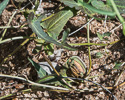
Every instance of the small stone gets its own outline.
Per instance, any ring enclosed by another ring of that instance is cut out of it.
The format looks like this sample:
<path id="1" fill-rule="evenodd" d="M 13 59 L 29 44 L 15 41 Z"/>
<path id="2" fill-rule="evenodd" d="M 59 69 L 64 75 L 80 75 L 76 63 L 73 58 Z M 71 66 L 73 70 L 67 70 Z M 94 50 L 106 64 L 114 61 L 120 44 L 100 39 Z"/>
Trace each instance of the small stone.
<path id="1" fill-rule="evenodd" d="M 43 93 L 45 97 L 48 97 L 49 95 L 50 94 L 46 91 Z"/>

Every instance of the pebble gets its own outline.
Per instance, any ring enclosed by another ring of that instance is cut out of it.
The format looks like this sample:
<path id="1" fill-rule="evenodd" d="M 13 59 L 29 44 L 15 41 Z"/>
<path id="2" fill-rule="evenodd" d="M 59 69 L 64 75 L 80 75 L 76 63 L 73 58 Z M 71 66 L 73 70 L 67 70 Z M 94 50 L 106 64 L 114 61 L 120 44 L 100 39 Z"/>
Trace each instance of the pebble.
<path id="1" fill-rule="evenodd" d="M 49 97 L 49 93 L 46 91 L 44 92 L 43 93 L 45 97 Z"/>

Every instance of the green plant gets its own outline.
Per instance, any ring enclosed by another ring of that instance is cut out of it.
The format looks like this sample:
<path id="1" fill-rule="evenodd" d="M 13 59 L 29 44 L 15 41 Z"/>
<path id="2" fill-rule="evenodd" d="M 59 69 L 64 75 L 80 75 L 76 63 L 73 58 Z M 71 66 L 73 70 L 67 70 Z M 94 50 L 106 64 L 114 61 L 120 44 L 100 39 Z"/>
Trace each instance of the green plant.
<path id="1" fill-rule="evenodd" d="M 103 37 L 107 36 L 108 37 L 112 34 L 109 32 L 107 32 L 103 34 L 97 33 L 98 38 L 101 40 L 107 40 L 107 39 Z"/>
<path id="2" fill-rule="evenodd" d="M 69 50 L 79 50 L 76 48 L 71 46 L 75 46 L 88 45 L 89 65 L 88 71 L 86 66 L 84 63 L 79 57 L 75 56 L 70 57 L 60 71 L 58 73 L 56 70 L 52 65 L 51 61 L 47 61 L 55 72 L 54 74 L 48 75 L 46 70 L 45 70 L 38 64 L 32 60 L 33 59 L 28 58 L 29 60 L 35 68 L 35 69 L 37 73 L 40 78 L 35 82 L 30 81 L 20 77 L 14 76 L 4 75 L 0 75 L 1 77 L 5 77 L 19 79 L 27 82 L 31 84 L 33 90 L 44 89 L 52 88 L 49 90 L 55 91 L 59 90 L 62 92 L 64 89 L 66 93 L 67 92 L 71 91 L 71 90 L 83 92 L 84 90 L 85 89 L 81 90 L 77 89 L 73 86 L 73 84 L 77 84 L 78 85 L 84 81 L 85 80 L 91 82 L 93 81 L 87 80 L 87 79 L 91 78 L 89 77 L 88 76 L 91 71 L 92 62 L 91 61 L 91 52 L 90 46 L 92 45 L 96 45 L 105 46 L 114 44 L 120 41 L 120 40 L 110 43 L 104 44 L 90 43 L 89 36 L 90 36 L 89 31 L 89 25 L 88 23 L 87 30 L 87 35 L 88 43 L 80 43 L 68 44 L 67 41 L 66 41 L 69 35 L 70 29 L 66 28 L 65 26 L 69 19 L 76 15 L 78 10 L 85 11 L 83 12 L 89 15 L 89 17 L 87 18 L 94 17 L 98 18 L 99 17 L 95 15 L 97 14 L 106 15 L 110 17 L 110 18 L 114 18 L 117 16 L 123 26 L 123 33 L 125 36 L 125 27 L 124 18 L 119 14 L 124 13 L 125 13 L 125 6 L 124 8 L 125 1 L 123 0 L 108 0 L 104 3 L 103 1 L 97 0 L 88 0 L 86 3 L 86 0 L 59 0 L 64 4 L 61 9 L 58 9 L 59 11 L 55 13 L 48 17 L 43 14 L 41 15 L 36 13 L 38 6 L 39 8 L 39 4 L 38 0 L 36 0 L 35 4 L 35 8 L 31 10 L 29 9 L 23 9 L 25 10 L 20 9 L 16 10 L 13 14 L 8 23 L 7 26 L 1 27 L 2 28 L 6 28 L 2 35 L 0 42 L 0 44 L 2 44 L 9 41 L 21 39 L 28 39 L 25 41 L 10 54 L 1 62 L 0 66 L 11 56 L 15 53 L 25 44 L 31 39 L 32 39 L 36 42 L 36 46 L 33 52 L 40 53 L 42 49 L 48 55 L 49 55 L 53 54 L 54 48 L 54 44 L 59 47 L 62 48 Z M 25 26 L 26 26 L 27 28 L 26 23 L 20 26 L 15 27 L 13 26 L 9 26 L 12 19 L 17 12 L 18 11 L 23 13 L 27 19 L 28 25 L 32 30 L 35 33 L 30 36 L 22 36 L 14 37 L 3 40 L 4 37 L 6 32 L 7 28 L 20 28 L 20 29 Z M 0 15 L 4 9 L 5 9 L 9 1 L 10 0 L 4 0 L 0 5 Z M 111 36 L 111 33 L 107 33 L 101 34 L 97 33 L 98 36 L 100 40 L 104 40 L 105 38 L 103 37 L 107 36 Z M 118 69 L 121 65 L 121 63 L 115 65 L 114 69 Z M 99 58 L 103 55 L 99 51 L 96 56 Z M 107 90 L 102 86 L 98 84 L 93 82 L 95 84 L 100 86 L 111 94 L 111 92 Z M 63 33 L 61 39 L 59 40 L 58 38 L 61 34 L 62 33 Z M 63 86 L 61 87 L 55 87 L 57 86 Z M 33 35 L 36 34 L 36 36 Z M 50 86 L 53 85 L 55 86 Z"/>
<path id="3" fill-rule="evenodd" d="M 1 3 L 0 4 L 0 16 L 2 12 L 6 7 L 9 1 L 10 0 L 5 0 Z"/>
<path id="4" fill-rule="evenodd" d="M 122 0 L 107 0 L 106 4 L 103 3 L 103 1 L 93 0 L 89 0 L 89 2 L 85 2 L 84 0 L 75 0 L 77 1 L 73 0 L 61 0 L 61 2 L 62 2 L 66 5 L 72 8 L 75 8 L 77 10 L 83 10 L 88 14 L 91 16 L 94 14 L 92 13 L 97 13 L 99 14 L 111 16 L 116 16 L 116 14 L 123 26 L 123 33 L 125 36 L 125 29 L 124 18 L 119 14 L 121 13 L 125 13 L 124 8 L 125 10 L 125 7 L 123 5 L 125 2 Z"/>
<path id="5" fill-rule="evenodd" d="M 68 86 L 73 87 L 71 85 L 72 82 L 76 82 L 70 79 L 65 79 L 65 81 L 66 82 L 62 81 L 60 77 L 76 77 L 76 78 L 80 77 L 82 78 L 86 76 L 87 71 L 86 67 L 87 68 L 84 62 L 77 56 L 72 56 L 74 57 L 70 57 L 67 61 L 63 68 L 61 70 L 60 68 L 59 76 L 55 74 L 51 74 L 49 75 L 45 74 L 45 72 L 47 73 L 46 71 L 42 69 L 42 65 L 40 68 L 40 65 L 35 63 L 35 62 L 30 59 L 29 59 L 32 64 L 35 68 L 38 74 L 39 77 L 40 75 L 40 79 L 36 82 L 40 83 L 51 84 L 58 86 L 56 85 L 61 85 L 65 87 L 67 87 L 67 84 L 66 86 L 65 82 L 68 84 Z M 34 89 L 35 89 L 34 85 L 33 88 Z"/>
<path id="6" fill-rule="evenodd" d="M 65 35 L 68 33 L 63 34 L 64 39 L 63 40 L 62 43 L 56 42 L 59 35 L 66 23 L 69 19 L 69 18 L 73 17 L 74 14 L 75 16 L 76 10 L 83 10 L 90 15 L 94 15 L 92 14 L 97 13 L 99 14 L 111 16 L 115 17 L 117 15 L 119 19 L 123 25 L 123 34 L 125 34 L 124 31 L 124 21 L 120 14 L 119 12 L 118 14 L 118 10 L 116 6 L 119 2 L 117 0 L 113 0 L 117 3 L 116 4 L 111 0 L 112 1 L 107 1 L 105 5 L 104 2 L 96 0 L 91 0 L 88 2 L 83 1 L 85 0 L 76 0 L 78 1 L 70 0 L 61 0 L 64 4 L 72 8 L 71 10 L 70 8 L 62 9 L 57 13 L 54 14 L 47 18 L 43 15 L 37 19 L 36 19 L 33 21 L 32 22 L 33 18 L 30 20 L 29 21 L 29 25 L 36 34 L 46 42 L 53 43 L 61 47 L 71 50 L 77 50 L 69 46 L 66 42 L 64 43 L 63 41 L 65 41 L 67 37 L 69 35 Z M 105 35 L 104 33 L 103 36 L 96 34 L 100 37 L 101 41 L 102 39 Z M 28 16 L 32 17 L 34 16 L 33 13 Z M 123 12 L 124 11 L 120 9 L 118 4 L 117 7 L 118 5 L 119 10 Z M 43 20 L 41 23 L 42 18 L 43 16 Z M 42 30 L 45 29 L 45 32 Z M 38 29 L 39 27 L 39 31 Z M 73 9 L 74 8 L 76 9 Z"/>
<path id="7" fill-rule="evenodd" d="M 57 36 L 52 37 L 50 36 L 46 33 L 45 33 L 40 25 L 40 23 L 42 19 L 44 16 L 45 15 L 42 15 L 37 19 L 34 18 L 34 14 L 32 13 L 31 12 L 28 18 L 28 22 L 29 26 L 33 31 L 34 32 L 38 35 L 37 36 L 49 43 L 53 43 L 60 47 L 61 47 L 71 50 L 76 50 L 76 49 L 71 47 L 66 43 L 64 44 L 63 42 L 63 44 L 56 41 L 55 39 L 58 35 L 57 33 Z M 53 24 L 48 24 L 51 25 Z M 50 32 L 49 30 L 48 32 Z M 50 29 L 50 26 L 49 27 Z"/>

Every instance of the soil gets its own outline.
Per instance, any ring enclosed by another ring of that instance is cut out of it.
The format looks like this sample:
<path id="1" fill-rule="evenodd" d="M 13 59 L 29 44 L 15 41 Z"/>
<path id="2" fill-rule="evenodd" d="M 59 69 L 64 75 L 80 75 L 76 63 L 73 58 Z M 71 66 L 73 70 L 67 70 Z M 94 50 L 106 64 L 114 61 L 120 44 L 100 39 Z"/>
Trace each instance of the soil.
<path id="1" fill-rule="evenodd" d="M 112 45 L 104 46 L 95 46 L 97 45 L 90 46 L 91 50 L 92 68 L 89 76 L 94 76 L 99 75 L 101 76 L 95 77 L 90 80 L 100 84 L 105 87 L 113 87 L 116 83 L 120 75 L 120 78 L 117 84 L 117 85 L 122 83 L 125 82 L 125 77 L 124 68 L 117 69 L 113 69 L 115 65 L 116 62 L 124 62 L 125 60 L 125 42 L 123 38 L 122 27 L 117 27 L 121 24 L 120 23 L 117 19 L 106 20 L 106 24 L 104 20 L 99 21 L 94 19 L 94 20 L 89 23 L 90 31 L 90 42 L 93 43 L 109 43 L 120 40 L 120 41 Z M 62 93 L 55 91 L 50 91 L 46 90 L 42 91 L 33 91 L 29 93 L 20 93 L 21 90 L 23 90 L 31 88 L 31 86 L 27 84 L 27 83 L 23 81 L 10 78 L 0 78 L 0 97 L 11 94 L 16 93 L 16 95 L 5 99 L 20 100 L 59 100 L 57 99 L 64 100 L 107 100 L 112 99 L 110 94 L 103 90 L 104 91 L 94 92 L 85 92 L 77 93 L 79 92 Z M 33 58 L 33 60 L 37 63 L 45 60 L 41 54 L 37 53 L 38 54 L 33 54 L 32 52 L 36 45 L 36 43 L 34 40 L 30 40 L 15 53 L 6 60 L 2 65 L 0 69 L 0 73 L 10 75 L 23 77 L 35 82 L 38 78 L 37 72 L 35 70 L 31 63 L 29 62 L 28 57 Z M 72 56 L 79 56 L 85 63 L 89 70 L 89 65 L 88 46 L 79 46 L 77 51 L 73 51 L 65 50 L 61 53 L 61 57 L 58 61 L 59 66 L 60 65 L 64 65 L 68 58 Z M 0 44 L 0 63 L 19 46 L 25 40 L 14 40 L 16 41 L 12 41 L 2 44 Z M 85 14 L 83 13 L 79 13 L 79 15 L 75 16 L 69 20 L 69 21 L 66 26 L 70 28 L 72 33 L 73 30 L 74 31 L 80 27 L 87 23 L 87 18 Z M 21 29 L 19 28 L 11 28 L 7 29 L 4 39 L 19 36 L 29 36 L 32 34 L 32 30 L 29 27 L 25 27 Z M 70 36 L 67 40 L 68 43 L 87 43 L 87 26 L 85 26 L 85 27 L 76 33 Z M 0 26 L 7 26 L 9 20 L 15 10 L 14 6 L 10 2 L 6 8 L 0 16 Z M 125 88 L 123 84 L 121 87 L 114 89 L 110 90 L 116 97 L 119 100 L 125 100 Z M 23 24 L 26 20 L 26 19 L 22 13 L 17 13 L 14 17 L 10 25 L 14 26 L 18 26 Z M 98 38 L 97 33 L 101 33 L 102 34 L 106 32 L 110 32 L 113 33 L 109 36 L 105 38 L 108 39 L 102 41 Z M 57 6 L 57 3 L 51 4 L 48 1 L 43 4 L 45 9 L 51 7 L 55 5 Z M 90 88 L 95 84 L 86 81 L 83 88 L 86 87 Z M 104 55 L 99 58 L 95 55 L 99 52 Z M 0 37 L 1 37 L 4 30 L 0 28 Z M 54 50 L 58 50 L 59 48 L 55 46 Z M 104 16 L 99 16 L 100 18 L 104 18 Z M 99 74 L 103 74 L 104 72 L 104 76 Z"/>

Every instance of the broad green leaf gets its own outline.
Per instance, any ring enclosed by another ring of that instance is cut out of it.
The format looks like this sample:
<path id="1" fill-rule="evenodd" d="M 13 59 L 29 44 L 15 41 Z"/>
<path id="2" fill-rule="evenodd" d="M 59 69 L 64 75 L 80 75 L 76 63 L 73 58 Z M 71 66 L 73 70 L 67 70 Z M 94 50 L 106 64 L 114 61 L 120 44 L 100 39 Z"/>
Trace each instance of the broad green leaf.
<path id="1" fill-rule="evenodd" d="M 39 18 L 35 20 L 33 16 L 35 15 L 32 13 L 30 13 L 28 18 L 28 22 L 29 26 L 32 30 L 33 32 L 37 34 L 38 37 L 44 40 L 49 43 L 53 43 L 60 47 L 62 47 L 69 50 L 77 50 L 75 48 L 71 47 L 67 44 L 63 44 L 62 46 L 62 44 L 58 42 L 47 34 L 48 33 L 45 33 L 40 25 L 40 23 L 42 19 L 44 16 L 43 15 L 39 17 Z"/>
<path id="2" fill-rule="evenodd" d="M 48 34 L 56 40 L 57 40 L 57 38 L 62 30 L 63 30 L 63 28 L 69 19 L 70 18 L 73 16 L 73 12 L 70 10 L 61 10 L 63 11 L 59 11 L 59 12 L 55 14 L 51 17 L 43 22 L 42 26 L 46 29 L 47 33 L 50 33 Z"/>
<path id="3" fill-rule="evenodd" d="M 41 78 L 47 75 L 45 70 L 38 64 L 34 62 L 34 61 L 29 58 L 28 59 L 32 64 L 35 68 L 35 70 L 36 70 L 39 77 Z"/>
<path id="4" fill-rule="evenodd" d="M 1 3 L 0 4 L 0 14 L 1 14 L 3 10 L 4 10 L 7 5 L 9 1 L 10 0 L 5 0 Z"/>
<path id="5" fill-rule="evenodd" d="M 116 62 L 114 68 L 112 69 L 120 69 L 122 64 L 124 63 L 120 63 Z"/>
<path id="6" fill-rule="evenodd" d="M 108 5 L 104 4 L 104 2 L 102 1 L 96 0 L 92 0 L 91 2 L 92 6 L 98 9 L 106 11 L 112 11 L 112 8 Z"/>

